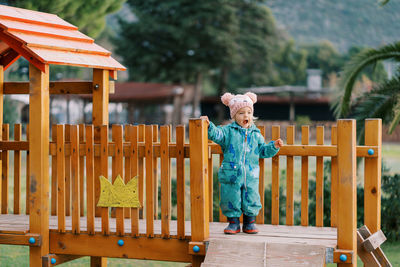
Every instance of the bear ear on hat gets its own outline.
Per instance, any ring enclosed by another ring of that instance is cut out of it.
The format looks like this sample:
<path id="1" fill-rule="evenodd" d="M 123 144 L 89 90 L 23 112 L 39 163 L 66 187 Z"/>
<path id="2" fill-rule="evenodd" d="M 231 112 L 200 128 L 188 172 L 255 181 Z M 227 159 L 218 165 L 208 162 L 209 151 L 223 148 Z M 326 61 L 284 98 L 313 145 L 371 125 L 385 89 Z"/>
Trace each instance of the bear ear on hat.
<path id="1" fill-rule="evenodd" d="M 247 92 L 245 95 L 249 97 L 253 102 L 253 104 L 257 102 L 257 95 L 251 92 Z"/>
<path id="2" fill-rule="evenodd" d="M 221 100 L 224 105 L 229 106 L 229 103 L 232 98 L 235 98 L 233 97 L 235 96 L 230 93 L 224 93 L 226 94 L 222 95 Z"/>

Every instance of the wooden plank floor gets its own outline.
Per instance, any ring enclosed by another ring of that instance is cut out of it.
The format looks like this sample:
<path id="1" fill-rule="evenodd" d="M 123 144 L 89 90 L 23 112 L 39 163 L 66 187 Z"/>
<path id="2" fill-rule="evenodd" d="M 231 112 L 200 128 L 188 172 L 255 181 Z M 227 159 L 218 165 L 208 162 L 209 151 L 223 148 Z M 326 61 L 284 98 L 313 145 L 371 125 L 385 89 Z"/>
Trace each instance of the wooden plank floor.
<path id="1" fill-rule="evenodd" d="M 240 233 L 235 235 L 224 235 L 223 230 L 228 223 L 211 222 L 210 225 L 210 240 L 215 239 L 255 242 L 280 243 L 283 244 L 298 244 L 317 245 L 327 247 L 335 248 L 337 244 L 337 232 L 336 228 L 324 227 L 313 227 L 293 226 L 277 225 L 279 226 L 269 225 L 258 225 L 260 232 L 255 235 L 249 235 L 244 233 Z M 27 233 L 29 229 L 29 215 L 20 215 L 2 214 L 0 217 L 0 233 Z M 51 230 L 57 230 L 57 216 L 50 216 L 49 225 Z M 154 220 L 154 235 L 161 234 L 161 220 Z M 170 235 L 177 235 L 177 221 L 170 221 Z M 139 225 L 139 231 L 142 235 L 146 233 L 146 220 L 140 220 Z M 101 218 L 96 218 L 95 223 L 95 228 L 96 232 L 101 232 Z M 82 232 L 86 232 L 86 217 L 81 217 L 80 223 Z M 114 218 L 110 218 L 110 232 L 116 232 L 116 224 Z M 185 228 L 186 236 L 190 236 L 191 232 L 190 221 L 186 221 Z M 125 218 L 125 231 L 128 236 L 130 232 L 130 220 Z M 71 217 L 66 217 L 66 231 L 71 230 Z"/>

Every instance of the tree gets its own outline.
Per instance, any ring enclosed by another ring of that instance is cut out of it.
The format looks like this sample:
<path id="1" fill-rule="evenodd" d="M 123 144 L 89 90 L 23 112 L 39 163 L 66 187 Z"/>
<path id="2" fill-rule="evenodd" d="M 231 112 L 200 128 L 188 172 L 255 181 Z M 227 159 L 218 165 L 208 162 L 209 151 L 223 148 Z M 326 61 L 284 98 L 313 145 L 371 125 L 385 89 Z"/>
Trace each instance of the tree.
<path id="1" fill-rule="evenodd" d="M 341 88 L 343 88 L 340 96 L 334 105 L 336 117 L 345 117 L 349 115 L 352 110 L 354 110 L 354 114 L 360 125 L 363 125 L 363 121 L 367 118 L 371 117 L 376 118 L 382 118 L 383 123 L 390 125 L 389 130 L 390 134 L 400 122 L 400 74 L 398 69 L 391 79 L 387 79 L 374 87 L 371 91 L 364 94 L 355 101 L 351 102 L 351 97 L 354 87 L 356 81 L 361 72 L 370 66 L 374 66 L 379 62 L 385 60 L 391 60 L 395 62 L 400 62 L 400 42 L 387 45 L 377 49 L 372 48 L 364 50 L 352 58 L 350 62 L 346 64 L 341 81 Z"/>
<path id="2" fill-rule="evenodd" d="M 12 6 L 56 14 L 63 19 L 78 27 L 80 31 L 94 38 L 98 36 L 104 28 L 106 15 L 115 12 L 121 8 L 125 0 L 109 0 L 105 1 L 99 0 L 86 0 L 82 1 L 72 0 L 13 0 L 0 1 Z"/>

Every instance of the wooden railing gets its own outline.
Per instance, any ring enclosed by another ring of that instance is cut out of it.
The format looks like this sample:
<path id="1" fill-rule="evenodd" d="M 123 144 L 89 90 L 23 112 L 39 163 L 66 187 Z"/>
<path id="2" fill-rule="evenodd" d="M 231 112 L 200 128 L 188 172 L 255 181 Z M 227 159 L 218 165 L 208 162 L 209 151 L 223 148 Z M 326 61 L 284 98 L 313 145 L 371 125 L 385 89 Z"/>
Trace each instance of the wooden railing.
<path id="1" fill-rule="evenodd" d="M 90 235 L 95 233 L 96 208 L 100 211 L 101 221 L 101 233 L 105 235 L 111 234 L 139 236 L 139 219 L 146 219 L 146 237 L 171 238 L 171 195 L 176 193 L 177 202 L 176 225 L 176 238 L 185 239 L 185 211 L 188 207 L 185 201 L 185 158 L 190 158 L 190 213 L 192 241 L 204 241 L 209 237 L 208 222 L 213 220 L 213 182 L 213 155 L 218 155 L 220 164 L 224 158 L 218 145 L 208 142 L 206 121 L 196 119 L 189 122 L 189 143 L 185 143 L 185 126 L 177 126 L 175 130 L 175 142 L 172 142 L 172 128 L 168 126 L 147 125 L 128 126 L 112 125 L 110 142 L 109 127 L 105 125 L 96 128 L 92 125 L 56 125 L 52 127 L 52 140 L 49 147 L 49 154 L 51 158 L 51 214 L 58 217 L 58 232 L 66 232 L 66 216 L 72 216 L 72 232 L 78 234 L 81 230 L 79 217 L 86 216 L 87 231 Z M 309 126 L 302 126 L 301 144 L 296 144 L 294 126 L 287 127 L 285 136 L 281 136 L 280 126 L 273 126 L 268 139 L 283 138 L 285 144 L 271 161 L 271 203 L 262 203 L 263 207 L 257 219 L 257 223 L 264 223 L 265 209 L 271 209 L 271 224 L 279 224 L 279 186 L 281 168 L 280 163 L 286 156 L 286 225 L 294 225 L 295 174 L 294 167 L 295 157 L 301 157 L 301 212 L 300 225 L 309 226 L 308 216 L 309 212 L 315 212 L 315 225 L 319 227 L 323 226 L 324 159 L 329 158 L 331 162 L 331 220 L 329 226 L 338 228 L 338 240 L 339 248 L 352 249 L 354 242 L 356 222 L 356 157 L 365 158 L 364 184 L 365 188 L 365 224 L 374 232 L 380 229 L 381 122 L 378 118 L 365 121 L 365 146 L 356 146 L 355 133 L 355 120 L 339 120 L 338 125 L 331 128 L 330 144 L 325 144 L 324 126 L 317 127 L 316 145 L 309 145 Z M 14 141 L 10 141 L 8 124 L 3 124 L 3 139 L 0 143 L 2 154 L 2 171 L 1 212 L 19 214 L 21 210 L 21 177 L 23 173 L 21 166 L 21 155 L 25 150 L 29 158 L 29 141 L 21 141 L 21 125 L 14 125 Z M 127 183 L 133 176 L 139 175 L 139 198 L 142 208 L 116 208 L 111 212 L 109 208 L 97 208 L 96 204 L 99 197 L 99 181 L 96 172 L 114 181 L 119 173 Z M 310 178 L 309 161 L 315 158 L 316 202 L 315 211 L 309 211 L 309 203 L 308 186 Z M 9 151 L 14 151 L 14 191 L 9 193 Z M 271 159 L 260 159 L 260 195 L 264 196 L 266 188 L 265 181 L 265 162 Z M 161 235 L 155 234 L 154 220 L 161 220 Z M 171 177 L 171 159 L 176 160 L 176 177 Z M 130 219 L 130 230 L 125 234 L 124 219 Z M 117 229 L 110 229 L 110 218 L 115 217 Z M 171 179 L 176 179 L 176 192 L 171 192 Z M 9 207 L 9 199 L 14 194 L 13 210 Z M 158 188 L 161 192 L 161 207 L 158 207 Z M 29 174 L 26 180 L 26 193 L 29 194 Z M 94 138 L 96 130 L 100 137 L 99 141 L 95 142 Z M 29 206 L 27 201 L 25 213 L 29 214 Z M 265 128 L 260 128 L 261 132 L 265 137 Z M 25 172 L 29 173 L 28 159 Z M 111 158 L 111 173 L 108 169 Z M 225 220 L 221 213 L 220 222 Z"/>

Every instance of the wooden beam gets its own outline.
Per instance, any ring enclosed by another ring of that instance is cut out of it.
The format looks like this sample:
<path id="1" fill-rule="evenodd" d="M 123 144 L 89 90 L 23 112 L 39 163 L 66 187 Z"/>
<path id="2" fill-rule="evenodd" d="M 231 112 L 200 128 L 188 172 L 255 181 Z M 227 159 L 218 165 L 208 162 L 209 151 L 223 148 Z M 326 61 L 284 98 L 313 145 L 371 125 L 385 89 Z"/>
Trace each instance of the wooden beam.
<path id="1" fill-rule="evenodd" d="M 26 235 L 20 234 L 5 234 L 1 233 L 0 236 L 0 244 L 15 245 L 19 245 L 34 246 L 38 247 L 41 246 L 42 242 L 41 236 L 38 234 L 24 234 Z M 32 243 L 29 242 L 30 238 L 34 238 L 36 242 Z"/>
<path id="2" fill-rule="evenodd" d="M 2 140 L 2 136 L 3 120 L 3 103 L 4 98 L 3 94 L 4 90 L 4 68 L 1 64 L 0 67 L 0 140 Z M 0 185 L 0 208 L 2 204 L 2 190 Z M 0 168 L 0 177 L 2 177 L 2 168 Z M 1 157 L 0 158 L 0 166 L 2 166 Z"/>
<path id="3" fill-rule="evenodd" d="M 21 55 L 16 52 L 15 50 L 10 48 L 7 52 L 0 60 L 0 66 L 1 64 L 4 68 L 4 70 L 7 70 L 15 61 L 19 59 Z"/>
<path id="4" fill-rule="evenodd" d="M 189 247 L 188 240 L 181 240 L 173 238 L 169 239 L 165 239 L 157 237 L 153 238 L 141 237 L 134 238 L 127 236 L 122 237 L 114 235 L 105 236 L 101 234 L 90 235 L 82 233 L 78 235 L 70 233 L 61 234 L 53 231 L 50 234 L 50 253 L 58 254 L 81 255 L 85 255 L 99 257 L 125 258 L 182 262 L 191 262 L 191 255 L 188 254 Z M 123 246 L 118 245 L 119 240 L 123 240 Z"/>
<path id="5" fill-rule="evenodd" d="M 27 60 L 33 65 L 44 73 L 49 74 L 49 70 L 48 66 L 39 59 L 37 57 L 34 53 L 28 52 L 29 51 L 24 48 L 25 47 L 23 43 L 18 41 L 9 35 L 4 32 L 4 30 L 0 30 L 0 39 L 8 45 Z"/>
<path id="6" fill-rule="evenodd" d="M 43 72 L 31 63 L 29 67 L 30 86 L 29 125 L 34 126 L 29 128 L 30 173 L 30 193 L 29 198 L 30 208 L 29 227 L 31 233 L 39 234 L 42 238 L 43 244 L 39 247 L 30 247 L 30 266 L 42 266 L 42 256 L 49 254 L 49 244 L 48 240 L 49 236 L 49 85 L 49 66 L 45 65 L 45 71 Z"/>
<path id="7" fill-rule="evenodd" d="M 94 126 L 94 142 L 98 144 L 100 143 L 100 126 L 104 125 L 108 125 L 108 109 L 109 77 L 109 71 L 100 69 L 93 69 L 93 98 L 92 119 L 92 123 Z M 95 155 L 94 162 L 94 171 L 95 169 L 94 177 L 99 177 L 101 168 L 100 169 L 101 164 L 100 157 Z M 95 179 L 95 203 L 97 203 L 99 199 L 100 193 L 100 186 L 99 179 Z M 98 217 L 101 215 L 101 209 L 98 207 L 96 207 L 95 212 L 95 216 Z"/>
<path id="8" fill-rule="evenodd" d="M 357 232 L 356 189 L 356 125 L 355 120 L 339 120 L 338 123 L 338 180 L 338 214 L 337 235 L 338 249 L 350 250 L 354 252 L 354 259 L 357 255 Z M 338 267 L 345 266 L 356 266 L 356 261 L 349 263 L 338 263 Z"/>
<path id="9" fill-rule="evenodd" d="M 366 239 L 364 241 L 362 244 L 362 245 L 367 252 L 371 252 L 375 250 L 376 248 L 380 247 L 380 245 L 386 241 L 386 237 L 383 233 L 381 229 L 370 236 Z"/>
<path id="10" fill-rule="evenodd" d="M 371 252 L 367 252 L 364 247 L 363 245 L 365 241 L 366 240 L 371 236 L 371 232 L 370 231 L 366 225 L 365 225 L 361 227 L 360 227 L 357 232 L 358 244 L 358 251 L 360 257 L 366 266 L 377 266 L 390 267 L 392 266 L 380 247 L 378 247 L 374 250 Z"/>
<path id="11" fill-rule="evenodd" d="M 82 257 L 84 256 L 76 255 L 63 255 L 49 254 L 43 257 L 43 266 L 56 266 Z M 55 263 L 51 263 L 52 259 L 56 260 L 55 261 Z"/>
<path id="12" fill-rule="evenodd" d="M 205 120 L 199 119 L 193 119 L 189 121 L 189 132 L 190 154 L 190 190 L 191 218 L 192 241 L 205 241 L 209 236 L 209 216 L 208 173 L 208 145 L 207 124 Z M 204 260 L 204 256 L 193 255 L 191 262 L 194 267 L 200 266 Z"/>
<path id="13" fill-rule="evenodd" d="M 51 94 L 93 94 L 93 83 L 86 81 L 79 81 L 77 82 L 50 82 L 49 89 Z M 4 94 L 29 94 L 29 83 L 25 82 L 4 82 Z"/>

